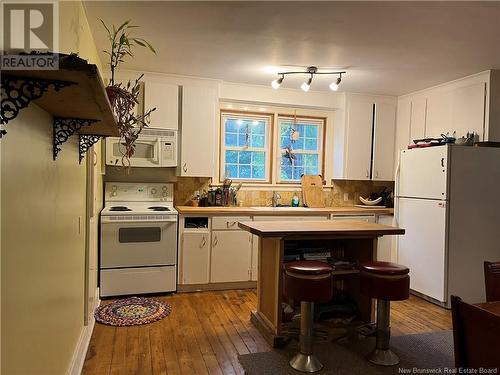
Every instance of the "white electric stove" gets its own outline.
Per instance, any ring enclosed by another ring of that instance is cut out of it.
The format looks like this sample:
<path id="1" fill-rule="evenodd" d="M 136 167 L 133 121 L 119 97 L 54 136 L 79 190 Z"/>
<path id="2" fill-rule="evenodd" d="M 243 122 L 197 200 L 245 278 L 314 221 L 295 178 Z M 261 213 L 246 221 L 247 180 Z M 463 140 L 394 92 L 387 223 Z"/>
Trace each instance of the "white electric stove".
<path id="1" fill-rule="evenodd" d="M 173 185 L 158 183 L 105 183 L 105 206 L 101 213 L 100 285 L 100 293 L 101 297 L 124 295 L 165 292 L 171 292 L 176 290 L 177 259 L 177 227 L 178 215 L 173 206 Z"/>

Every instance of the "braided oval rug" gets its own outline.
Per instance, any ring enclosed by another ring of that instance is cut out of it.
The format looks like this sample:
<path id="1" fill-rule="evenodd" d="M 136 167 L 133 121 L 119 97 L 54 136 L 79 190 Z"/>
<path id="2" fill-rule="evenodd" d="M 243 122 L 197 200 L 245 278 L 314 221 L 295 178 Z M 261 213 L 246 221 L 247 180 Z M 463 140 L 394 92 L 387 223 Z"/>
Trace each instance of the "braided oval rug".
<path id="1" fill-rule="evenodd" d="M 145 324 L 160 320 L 167 316 L 171 313 L 171 305 L 156 299 L 140 297 L 131 297 L 124 299 L 118 300 L 108 304 L 99 306 L 96 310 L 94 314 L 96 321 L 103 324 L 115 326 L 129 326 Z"/>

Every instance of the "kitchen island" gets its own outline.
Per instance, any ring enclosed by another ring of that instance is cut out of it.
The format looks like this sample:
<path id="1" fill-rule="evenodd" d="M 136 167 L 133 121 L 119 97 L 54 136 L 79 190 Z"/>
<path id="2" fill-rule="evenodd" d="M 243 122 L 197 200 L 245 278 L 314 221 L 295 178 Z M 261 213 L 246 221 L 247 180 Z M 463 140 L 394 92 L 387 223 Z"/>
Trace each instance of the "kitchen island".
<path id="1" fill-rule="evenodd" d="M 279 221 L 239 222 L 237 226 L 259 237 L 259 243 L 258 250 L 259 254 L 257 286 L 257 310 L 251 313 L 251 321 L 274 347 L 280 346 L 284 339 L 282 332 L 282 304 L 283 300 L 282 287 L 282 266 L 285 256 L 302 248 L 311 249 L 327 249 L 340 258 L 353 262 L 362 262 L 376 259 L 377 243 L 377 238 L 386 235 L 399 235 L 404 234 L 404 229 L 378 224 L 359 221 L 306 221 L 296 222 L 283 220 Z M 349 294 L 356 303 L 359 321 L 369 322 L 374 320 L 374 305 L 371 299 L 360 294 L 359 289 L 359 272 L 356 268 L 349 270 L 333 270 L 333 277 L 342 280 L 341 287 L 343 291 Z"/>

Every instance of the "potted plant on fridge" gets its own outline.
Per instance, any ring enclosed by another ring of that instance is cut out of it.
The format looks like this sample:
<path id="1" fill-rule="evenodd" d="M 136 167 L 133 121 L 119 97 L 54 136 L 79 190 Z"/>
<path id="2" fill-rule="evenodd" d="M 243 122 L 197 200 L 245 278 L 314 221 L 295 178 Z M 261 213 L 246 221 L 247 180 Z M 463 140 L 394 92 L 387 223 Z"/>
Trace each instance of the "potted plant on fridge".
<path id="1" fill-rule="evenodd" d="M 120 142 L 123 146 L 122 155 L 122 165 L 126 166 L 130 166 L 130 159 L 135 151 L 135 142 L 144 127 L 147 127 L 150 121 L 150 114 L 157 108 L 145 109 L 143 114 L 139 114 L 135 113 L 134 108 L 139 102 L 141 75 L 134 82 L 128 81 L 127 85 L 115 82 L 115 73 L 122 62 L 128 57 L 134 58 L 133 48 L 137 46 L 149 49 L 152 53 L 157 54 L 152 45 L 144 39 L 136 37 L 132 35 L 132 29 L 139 27 L 130 24 L 131 20 L 127 20 L 117 27 L 113 25 L 109 28 L 101 19 L 101 21 L 108 34 L 108 38 L 110 43 L 110 50 L 103 50 L 109 57 L 109 64 L 111 72 L 111 76 L 106 91 L 118 124 L 118 130 L 121 138 Z"/>

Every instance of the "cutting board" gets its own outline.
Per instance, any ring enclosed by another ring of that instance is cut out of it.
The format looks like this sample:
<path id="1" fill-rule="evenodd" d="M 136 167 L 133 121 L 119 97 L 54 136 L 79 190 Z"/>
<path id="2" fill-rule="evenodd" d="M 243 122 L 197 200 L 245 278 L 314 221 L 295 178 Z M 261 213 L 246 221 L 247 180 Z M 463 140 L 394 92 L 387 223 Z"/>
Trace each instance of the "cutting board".
<path id="1" fill-rule="evenodd" d="M 317 175 L 303 175 L 301 179 L 303 204 L 309 207 L 314 208 L 318 208 L 325 207 L 325 201 L 323 191 L 323 181 L 321 176 Z"/>

